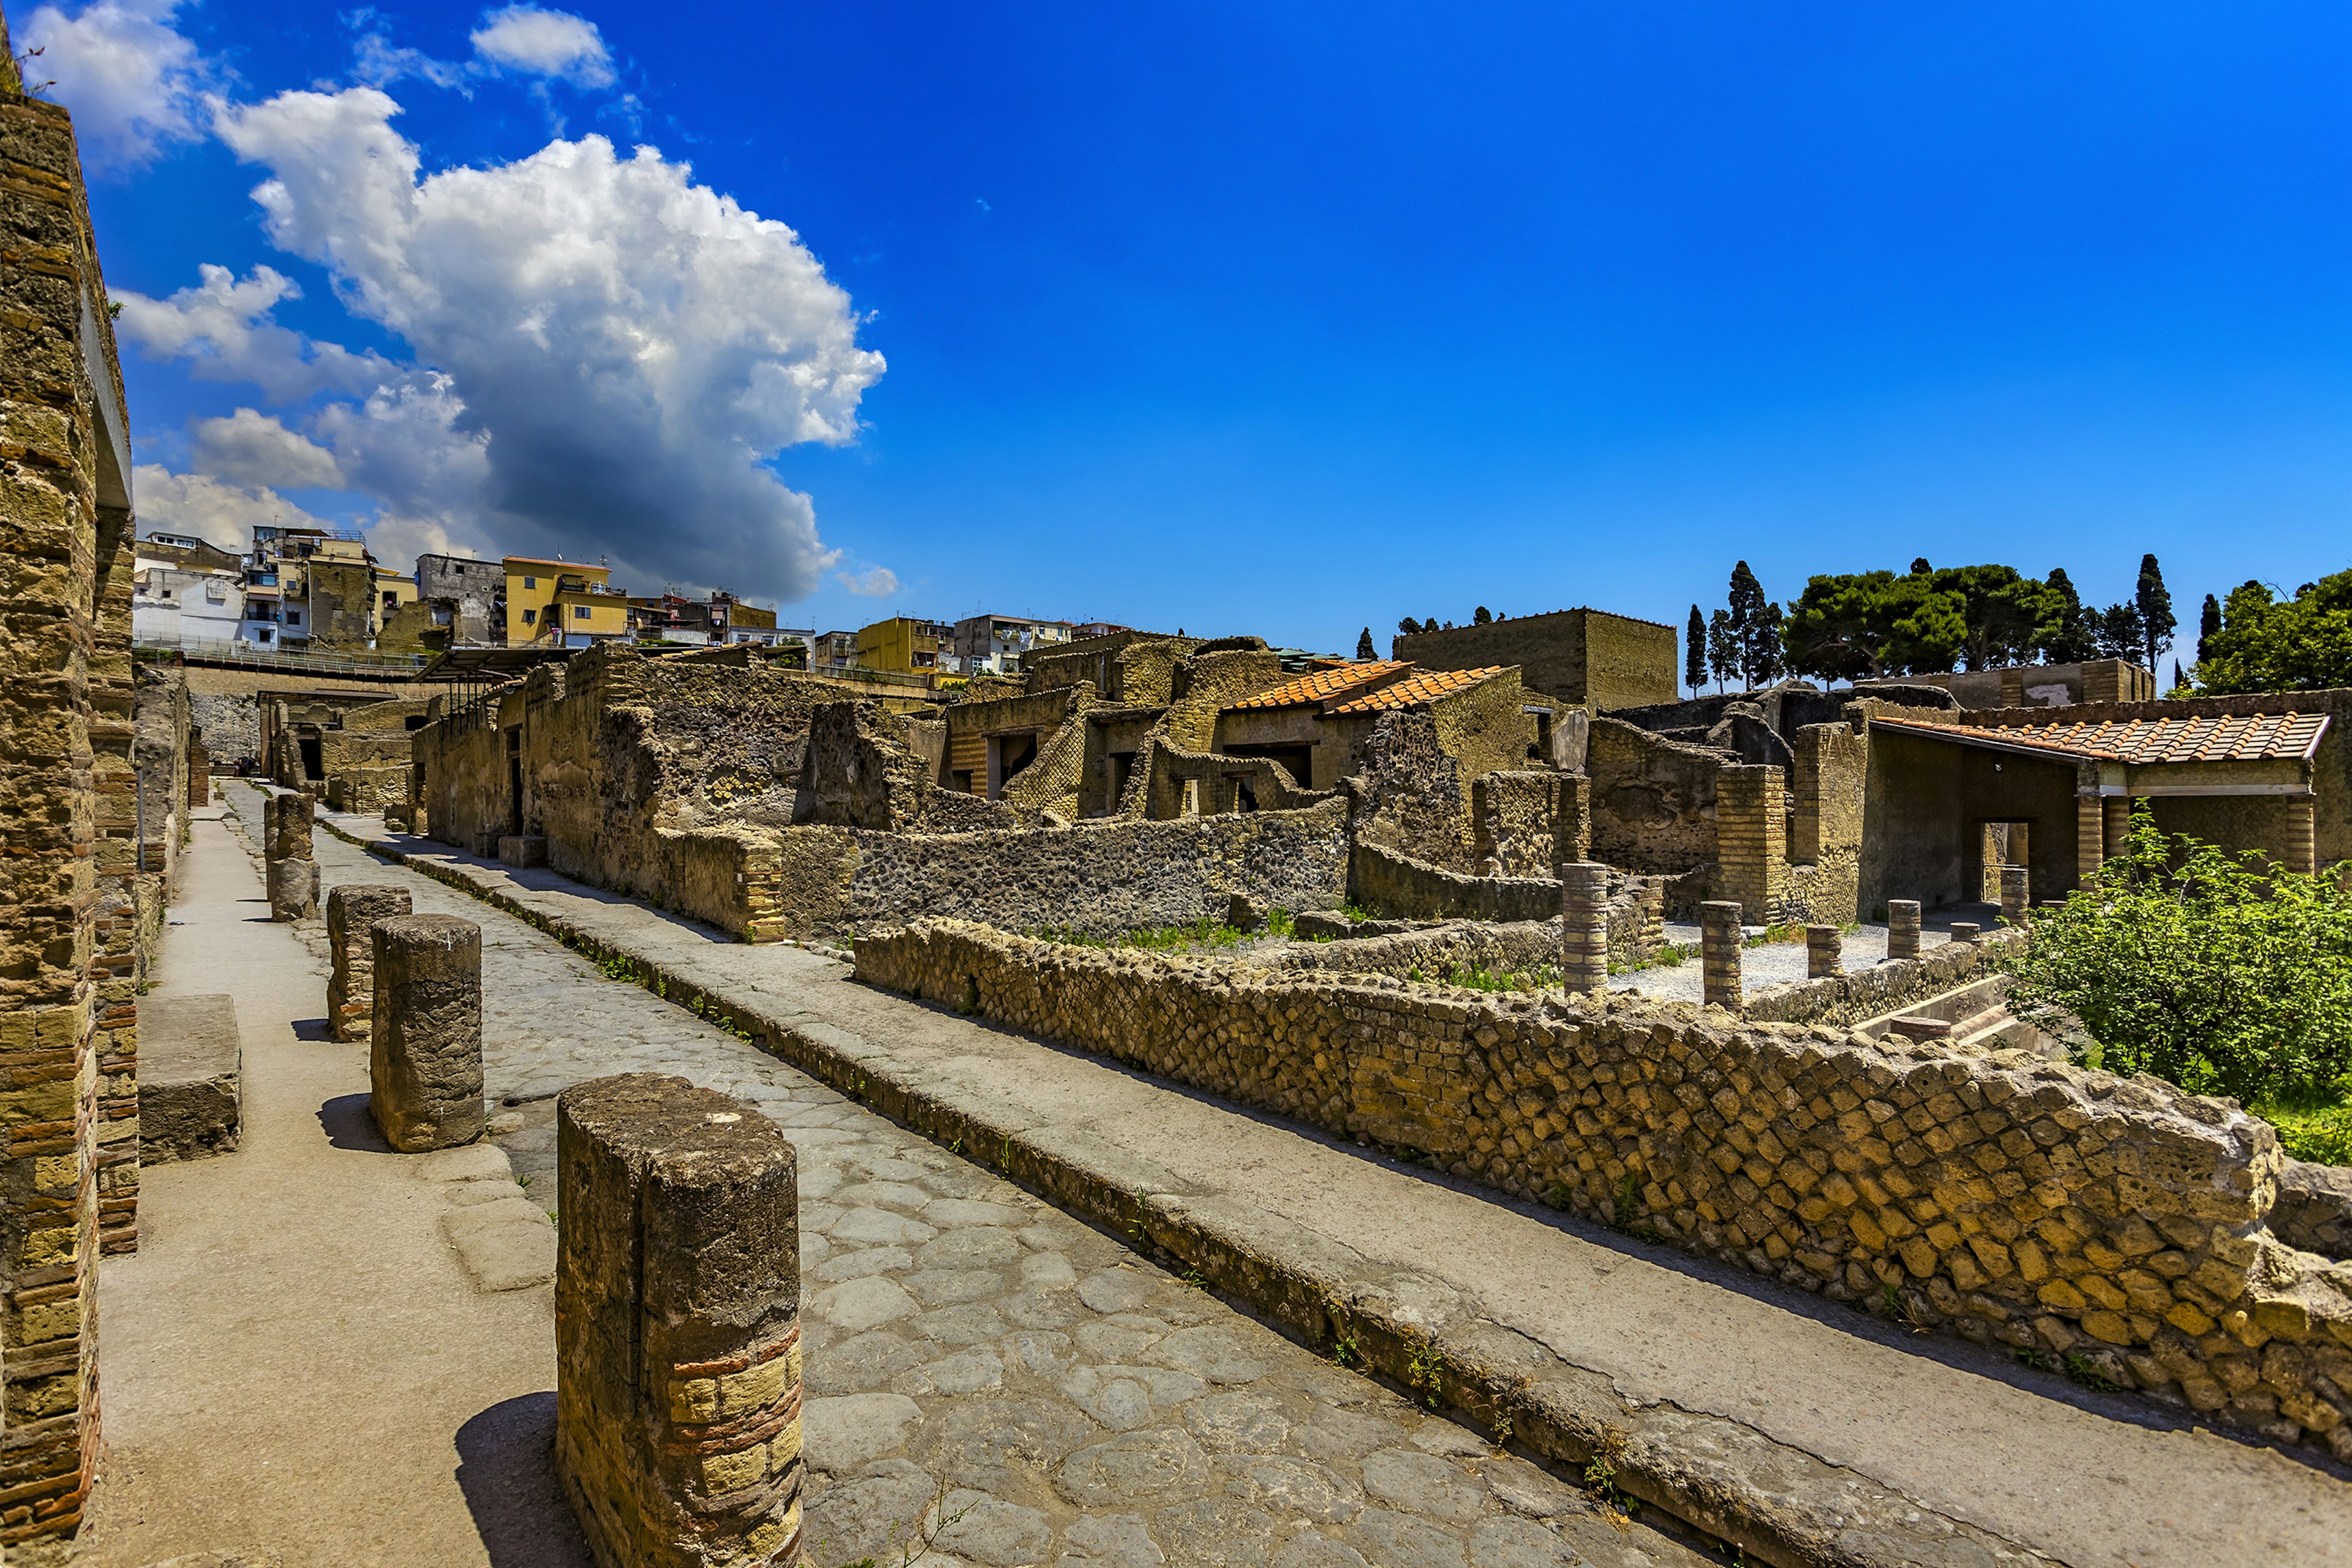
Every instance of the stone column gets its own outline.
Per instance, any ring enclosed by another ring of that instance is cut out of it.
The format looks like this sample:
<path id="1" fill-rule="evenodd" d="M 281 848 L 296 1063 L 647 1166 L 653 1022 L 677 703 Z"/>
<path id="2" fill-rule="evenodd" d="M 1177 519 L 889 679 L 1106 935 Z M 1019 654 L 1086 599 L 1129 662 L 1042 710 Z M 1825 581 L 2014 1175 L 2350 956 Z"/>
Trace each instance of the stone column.
<path id="1" fill-rule="evenodd" d="M 1982 931 L 1979 924 L 1970 922 L 1953 922 L 1950 928 L 1950 941 L 1956 943 L 1964 942 L 1972 943 L 1979 940 Z"/>
<path id="2" fill-rule="evenodd" d="M 349 1042 L 371 1040 L 373 968 L 373 924 L 380 921 L 405 916 L 412 912 L 412 897 L 405 888 L 394 886 L 345 885 L 331 890 L 325 903 L 331 966 L 328 990 L 328 1019 L 332 1038 Z"/>
<path id="3" fill-rule="evenodd" d="M 1842 973 L 1842 931 L 1836 924 L 1816 923 L 1805 926 L 1809 979 L 1834 976 Z"/>
<path id="4" fill-rule="evenodd" d="M 1886 956 L 1891 960 L 1916 958 L 1920 952 L 1921 907 L 1918 901 L 1908 900 L 1890 900 L 1887 904 L 1888 922 Z"/>
<path id="5" fill-rule="evenodd" d="M 476 923 L 448 915 L 414 914 L 382 921 L 373 925 L 373 960 L 370 1111 L 389 1143 L 405 1153 L 472 1143 L 483 1131 L 480 970 L 480 929 Z"/>
<path id="6" fill-rule="evenodd" d="M 1741 949 L 1742 934 L 1741 905 L 1732 900 L 1711 900 L 1701 903 L 1704 1002 L 1737 1012 L 1744 1010 Z"/>
<path id="7" fill-rule="evenodd" d="M 2284 863 L 2289 871 L 2309 875 L 2316 870 L 2315 797 L 2310 795 L 2286 797 L 2287 827 Z"/>
<path id="8" fill-rule="evenodd" d="M 2124 852 L 2129 836 L 2132 802 L 2129 796 L 2104 796 L 2102 800 L 2103 816 L 2102 847 L 2102 859 L 2111 859 Z"/>
<path id="9" fill-rule="evenodd" d="M 558 1363 L 556 1469 L 597 1563 L 615 1568 L 702 1568 L 802 1563 L 801 1354 L 795 1151 L 756 1109 L 676 1077 L 629 1073 L 577 1085 L 558 1098 L 559 1257 L 555 1286 Z"/>
<path id="10" fill-rule="evenodd" d="M 2021 926 L 2027 920 L 2030 908 L 2030 880 L 2028 868 L 2021 866 L 2004 865 L 2000 868 L 2001 916 L 2011 926 Z"/>
<path id="11" fill-rule="evenodd" d="M 1608 925 L 1605 895 L 1608 869 L 1605 865 L 1590 861 L 1564 864 L 1558 868 L 1562 889 L 1562 965 L 1565 989 L 1573 995 L 1605 993 L 1608 987 Z"/>
<path id="12" fill-rule="evenodd" d="M 283 923 L 318 915 L 319 875 L 312 855 L 313 797 L 305 794 L 272 795 L 265 800 L 263 837 L 267 889 L 273 920 Z"/>
<path id="13" fill-rule="evenodd" d="M 2104 808 L 2098 796 L 2077 795 L 2077 847 L 2076 856 L 2078 885 L 2087 889 L 2095 886 L 2104 854 Z"/>
<path id="14" fill-rule="evenodd" d="M 1779 767 L 1767 764 L 1725 766 L 1717 773 L 1717 858 L 1721 868 L 1719 885 L 1727 897 L 1739 902 L 1749 923 L 1767 924 L 1778 918 L 1787 898 L 1788 819 L 1785 775 Z"/>

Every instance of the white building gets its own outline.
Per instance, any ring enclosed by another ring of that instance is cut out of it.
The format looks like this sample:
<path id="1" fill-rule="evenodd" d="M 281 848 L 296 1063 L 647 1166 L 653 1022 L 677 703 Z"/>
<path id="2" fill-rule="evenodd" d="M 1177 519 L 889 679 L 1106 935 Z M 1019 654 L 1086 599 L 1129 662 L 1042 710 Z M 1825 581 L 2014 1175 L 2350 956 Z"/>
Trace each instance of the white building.
<path id="1" fill-rule="evenodd" d="M 236 639 L 246 606 L 243 575 L 233 556 L 189 536 L 167 535 L 138 540 L 134 545 L 132 637 L 136 646 L 201 651 L 208 645 L 225 647 Z"/>

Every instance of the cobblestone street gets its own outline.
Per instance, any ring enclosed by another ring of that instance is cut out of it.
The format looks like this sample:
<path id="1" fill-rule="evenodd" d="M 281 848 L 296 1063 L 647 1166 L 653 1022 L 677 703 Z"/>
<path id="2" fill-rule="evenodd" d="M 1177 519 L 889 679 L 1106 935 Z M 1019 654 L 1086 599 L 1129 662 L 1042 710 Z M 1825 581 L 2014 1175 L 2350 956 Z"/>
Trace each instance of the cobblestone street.
<path id="1" fill-rule="evenodd" d="M 518 1173 L 552 1203 L 553 1095 L 573 1081 L 631 1069 L 671 1072 L 761 1105 L 799 1149 L 811 1500 L 807 1538 L 822 1568 L 876 1554 L 887 1562 L 944 1487 L 950 1524 L 926 1563 L 1071 1568 L 1614 1568 L 1717 1561 L 1641 1523 L 1611 1519 L 1589 1494 L 1367 1379 L 1336 1367 L 998 1177 L 895 1126 L 716 1026 L 599 970 L 541 932 L 429 879 L 383 863 L 321 830 L 315 847 L 324 886 L 360 882 L 406 886 L 418 911 L 457 914 L 483 925 L 486 1092 L 504 1102 L 492 1127 Z M 297 932 L 323 954 L 324 928 L 304 921 Z M 260 795 L 240 787 L 230 795 L 249 820 Z"/>

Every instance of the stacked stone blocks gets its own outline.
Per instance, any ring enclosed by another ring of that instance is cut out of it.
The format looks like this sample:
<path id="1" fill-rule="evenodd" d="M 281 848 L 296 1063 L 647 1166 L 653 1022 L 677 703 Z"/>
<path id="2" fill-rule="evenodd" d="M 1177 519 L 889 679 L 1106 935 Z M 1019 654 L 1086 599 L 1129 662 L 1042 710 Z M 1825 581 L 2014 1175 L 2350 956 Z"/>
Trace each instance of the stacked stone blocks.
<path id="1" fill-rule="evenodd" d="M 272 794 L 264 804 L 264 834 L 266 882 L 274 921 L 288 922 L 317 916 L 320 877 L 313 858 L 312 830 L 315 798 L 308 794 Z"/>
<path id="2" fill-rule="evenodd" d="M 1891 961 L 1915 959 L 1921 955 L 1922 911 L 1918 901 L 1912 900 L 1889 900 L 1887 906 L 1886 957 Z"/>
<path id="3" fill-rule="evenodd" d="M 371 1007 L 371 1115 L 391 1146 L 403 1152 L 420 1152 L 473 1142 L 484 1131 L 479 926 L 452 915 L 413 914 L 377 921 L 370 928 L 373 943 L 373 993 Z"/>
<path id="4" fill-rule="evenodd" d="M 1728 900 L 1710 900 L 1701 904 L 1703 996 L 1706 1004 L 1737 1013 L 1744 1007 L 1744 981 L 1742 961 L 1743 932 L 1740 904 Z"/>
<path id="5" fill-rule="evenodd" d="M 860 978 L 977 1010 L 1000 1023 L 1106 1055 L 1180 1082 L 1429 1159 L 1450 1173 L 1620 1225 L 1838 1299 L 1896 1309 L 1912 1324 L 2073 1356 L 2125 1387 L 2284 1439 L 2306 1438 L 2352 1458 L 2352 1263 L 2296 1252 L 2265 1228 L 2282 1163 L 2273 1129 L 2227 1102 L 2011 1053 L 1864 1037 L 1833 1027 L 1744 1024 L 1719 1011 L 1627 1002 L 1516 997 L 1308 972 L 1257 973 L 1197 960 L 1049 944 L 958 922 L 925 921 L 859 941 Z"/>
<path id="6" fill-rule="evenodd" d="M 1780 767 L 1769 765 L 1725 766 L 1717 776 L 1717 856 L 1719 867 L 1719 887 L 1724 898 L 1739 904 L 1748 923 L 1769 924 L 1785 917 L 1789 903 L 1787 776 Z"/>
<path id="7" fill-rule="evenodd" d="M 573 1087 L 558 1100 L 558 1475 L 602 1568 L 706 1568 L 802 1563 L 801 1357 L 795 1152 L 768 1119 L 748 1105 L 673 1077 L 631 1073 Z"/>
<path id="8" fill-rule="evenodd" d="M 1562 893 L 1562 967 L 1564 987 L 1572 994 L 1580 994 L 1607 990 L 1610 926 L 1607 900 L 1608 867 L 1591 861 L 1562 865 L 1559 869 Z"/>
<path id="9" fill-rule="evenodd" d="M 373 926 L 380 921 L 411 914 L 412 898 L 407 889 L 394 885 L 345 884 L 330 890 L 325 907 L 331 966 L 328 990 L 328 1022 L 334 1039 L 349 1042 L 371 1041 L 374 966 Z"/>

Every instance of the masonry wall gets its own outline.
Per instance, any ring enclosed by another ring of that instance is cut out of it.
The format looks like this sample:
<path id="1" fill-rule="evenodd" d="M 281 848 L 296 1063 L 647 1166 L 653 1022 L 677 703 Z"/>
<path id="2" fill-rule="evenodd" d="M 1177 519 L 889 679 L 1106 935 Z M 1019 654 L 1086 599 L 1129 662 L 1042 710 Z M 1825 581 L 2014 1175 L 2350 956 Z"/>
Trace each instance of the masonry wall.
<path id="1" fill-rule="evenodd" d="M 1643 872 L 1677 874 L 1717 861 L 1717 781 L 1726 759 L 1711 750 L 1659 738 L 1615 719 L 1596 719 L 1588 738 L 1587 771 L 1591 780 L 1592 858 Z"/>
<path id="2" fill-rule="evenodd" d="M 1330 975 L 1293 975 L 1026 940 L 959 922 L 926 921 L 857 942 L 858 978 L 983 1016 L 1225 1098 L 1428 1160 L 1443 1170 L 1845 1300 L 1875 1302 L 1891 1290 L 1915 1325 L 2082 1357 L 2119 1384 L 2278 1436 L 2352 1447 L 2340 1415 L 2352 1407 L 2352 1297 L 2324 1258 L 2283 1247 L 2265 1226 L 2282 1164 L 2273 1130 L 2230 1103 L 2005 1053 L 1976 1058 L 1814 1026 L 1739 1025 L 1726 1015 L 1613 1002 L 1606 1006 Z"/>
<path id="3" fill-rule="evenodd" d="M 1527 688 L 1570 703 L 1590 704 L 1597 710 L 1675 700 L 1677 691 L 1676 634 L 1672 626 L 1580 608 L 1394 637 L 1391 657 L 1434 669 L 1473 669 L 1496 666 L 1518 666 Z"/>
<path id="4" fill-rule="evenodd" d="M 89 229 L 71 125 L 65 110 L 8 91 L 0 98 L 0 1551 L 14 1562 L 58 1562 L 78 1522 L 99 1440 L 95 1273 L 100 1199 L 99 1062 L 135 1060 L 136 843 L 129 576 L 128 437 L 105 289 Z M 102 891 L 112 924 L 101 941 L 99 921 Z"/>

